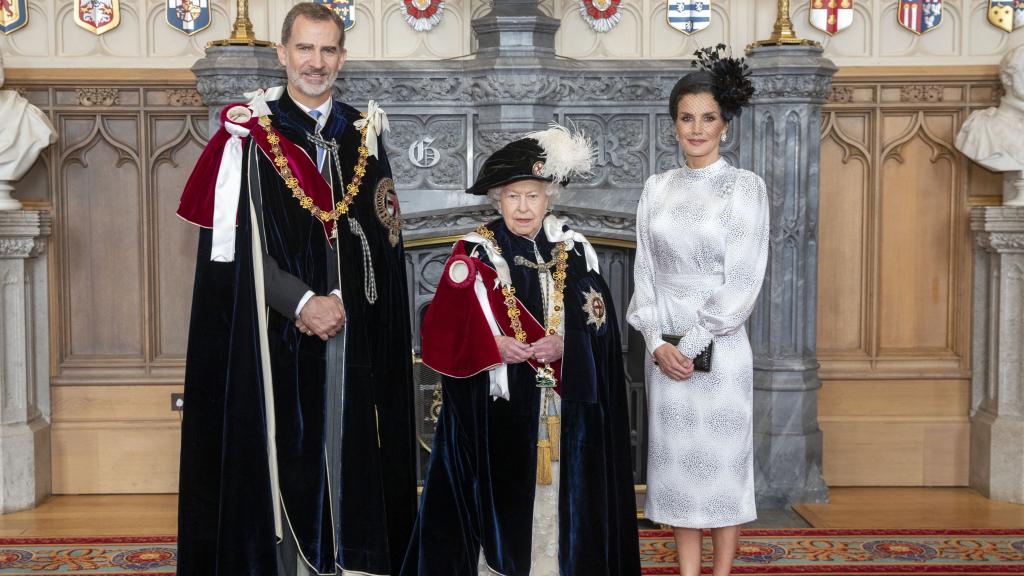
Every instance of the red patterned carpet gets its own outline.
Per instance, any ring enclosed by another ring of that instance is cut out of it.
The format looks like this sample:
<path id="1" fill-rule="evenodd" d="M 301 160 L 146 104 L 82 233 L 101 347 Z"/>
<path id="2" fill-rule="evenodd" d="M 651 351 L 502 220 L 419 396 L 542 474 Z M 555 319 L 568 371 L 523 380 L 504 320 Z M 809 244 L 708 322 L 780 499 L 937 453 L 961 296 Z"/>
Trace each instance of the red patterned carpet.
<path id="1" fill-rule="evenodd" d="M 734 574 L 799 575 L 830 575 L 853 574 L 862 576 L 918 574 L 979 575 L 1024 574 L 1024 530 L 743 530 Z M 171 537 L 99 537 L 95 538 L 0 538 L 0 575 L 20 576 L 53 574 L 174 576 L 176 561 L 175 539 Z M 677 575 L 675 547 L 669 531 L 641 530 L 642 573 L 646 575 Z M 705 548 L 705 572 L 710 570 L 711 550 Z"/>
<path id="2" fill-rule="evenodd" d="M 775 530 L 742 530 L 733 574 L 808 575 L 829 575 L 852 574 L 861 575 L 940 574 L 1024 574 L 1024 530 L 831 530 L 817 529 Z M 678 574 L 675 545 L 670 531 L 653 531 L 641 531 L 641 557 L 644 575 L 665 575 Z M 705 572 L 710 573 L 711 554 L 710 539 L 706 538 L 704 553 Z"/>

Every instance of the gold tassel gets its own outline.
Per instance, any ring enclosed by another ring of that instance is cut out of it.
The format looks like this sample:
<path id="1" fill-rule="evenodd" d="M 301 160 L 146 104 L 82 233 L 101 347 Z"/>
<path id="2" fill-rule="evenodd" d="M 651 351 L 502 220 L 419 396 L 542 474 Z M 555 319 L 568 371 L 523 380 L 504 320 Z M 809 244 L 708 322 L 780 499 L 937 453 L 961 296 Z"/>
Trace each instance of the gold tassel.
<path id="1" fill-rule="evenodd" d="M 551 452 L 551 445 L 549 439 L 539 439 L 537 446 L 537 483 L 541 485 L 550 485 L 552 481 Z"/>
<path id="2" fill-rule="evenodd" d="M 557 415 L 549 415 L 547 418 L 547 427 L 548 437 L 550 440 L 550 445 L 551 461 L 555 462 L 559 461 L 560 449 L 560 417 Z"/>

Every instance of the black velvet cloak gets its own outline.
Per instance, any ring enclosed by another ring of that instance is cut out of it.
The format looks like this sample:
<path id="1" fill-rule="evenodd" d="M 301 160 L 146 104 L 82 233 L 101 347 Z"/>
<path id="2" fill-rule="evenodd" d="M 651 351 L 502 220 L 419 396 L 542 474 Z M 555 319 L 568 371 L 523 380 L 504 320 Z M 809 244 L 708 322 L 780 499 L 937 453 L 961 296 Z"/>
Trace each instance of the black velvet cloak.
<path id="1" fill-rule="evenodd" d="M 533 368 L 523 363 L 508 366 L 510 400 L 492 399 L 487 370 L 468 378 L 443 377 L 442 403 L 417 522 L 401 574 L 408 576 L 476 576 L 479 552 L 482 546 L 489 566 L 504 576 L 529 575 L 536 472 L 540 393 Z M 562 576 L 631 576 L 640 574 L 635 498 L 631 464 L 626 390 L 618 328 L 610 292 L 599 274 L 588 271 L 581 246 L 570 254 L 564 298 L 564 348 L 561 379 L 561 421 L 559 511 L 559 561 Z M 534 262 L 533 243 L 510 232 L 501 220 L 488 224 L 509 266 L 517 297 L 533 316 L 543 321 L 541 289 L 537 271 L 514 263 L 516 254 Z M 603 324 L 589 323 L 587 292 L 601 294 L 606 314 Z M 550 260 L 553 246 L 542 230 L 537 237 L 537 248 L 545 260 Z M 424 324 L 461 315 L 430 310 Z M 471 291 L 462 300 L 466 306 L 479 306 Z M 483 250 L 476 251 L 482 262 L 492 265 Z M 492 340 L 479 342 L 481 346 L 494 346 Z M 465 243 L 466 252 L 472 253 L 474 245 Z M 456 321 L 445 325 L 459 331 Z"/>
<path id="2" fill-rule="evenodd" d="M 370 574 L 392 574 L 400 565 L 416 513 L 415 447 L 410 325 L 402 241 L 393 246 L 374 204 L 379 182 L 392 175 L 381 144 L 378 159 L 370 156 L 359 194 L 339 222 L 340 284 L 347 315 L 341 463 L 325 461 L 326 343 L 300 333 L 289 318 L 272 309 L 268 313 L 269 350 L 273 383 L 280 493 L 301 553 L 319 573 L 335 573 L 337 567 Z M 280 269 L 297 277 L 322 296 L 338 281 L 323 226 L 294 199 L 269 160 L 250 143 L 245 156 L 234 262 L 210 262 L 211 230 L 201 229 L 187 355 L 180 475 L 178 575 L 276 576 L 277 564 L 254 280 L 249 195 L 258 193 L 262 200 L 263 242 Z M 361 135 L 352 123 L 360 117 L 355 109 L 336 101 L 322 134 L 337 141 L 343 182 L 351 182 Z M 316 159 L 315 149 L 305 137 L 315 124 L 286 94 L 271 103 L 273 127 Z M 362 244 L 350 230 L 349 217 L 358 220 L 368 240 L 379 298 L 371 306 L 365 297 Z M 328 487 L 327 467 L 341 466 L 342 485 Z M 339 517 L 332 519 L 331 500 L 340 503 Z M 250 189 L 248 180 L 257 175 L 260 190 Z M 259 158 L 252 172 L 249 157 Z M 335 184 L 337 200 L 344 191 Z"/>

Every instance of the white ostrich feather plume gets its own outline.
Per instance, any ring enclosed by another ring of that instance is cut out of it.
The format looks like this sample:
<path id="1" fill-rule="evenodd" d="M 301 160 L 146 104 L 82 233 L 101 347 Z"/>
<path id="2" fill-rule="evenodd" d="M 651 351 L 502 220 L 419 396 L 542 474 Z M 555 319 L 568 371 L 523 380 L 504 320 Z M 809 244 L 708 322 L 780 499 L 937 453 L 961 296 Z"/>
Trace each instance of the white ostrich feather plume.
<path id="1" fill-rule="evenodd" d="M 539 175 L 557 182 L 561 182 L 566 178 L 586 176 L 590 174 L 594 161 L 595 151 L 591 143 L 582 132 L 572 133 L 565 127 L 553 122 L 548 129 L 527 134 L 526 136 L 536 140 L 545 153 L 544 166 Z"/>

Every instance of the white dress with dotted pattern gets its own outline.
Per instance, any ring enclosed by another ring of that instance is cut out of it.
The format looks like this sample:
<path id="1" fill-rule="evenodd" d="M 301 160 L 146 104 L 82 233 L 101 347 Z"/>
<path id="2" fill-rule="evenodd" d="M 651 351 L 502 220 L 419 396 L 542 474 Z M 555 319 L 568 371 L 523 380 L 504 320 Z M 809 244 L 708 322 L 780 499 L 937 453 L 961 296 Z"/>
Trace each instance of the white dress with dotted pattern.
<path id="1" fill-rule="evenodd" d="M 693 358 L 713 340 L 712 368 L 709 373 L 695 372 L 689 380 L 675 381 L 664 375 L 648 355 L 646 367 L 649 433 L 646 516 L 653 521 L 676 527 L 707 528 L 736 525 L 755 520 L 752 426 L 752 353 L 744 325 L 753 308 L 763 282 L 769 247 L 769 203 L 763 180 L 752 172 L 732 167 L 723 158 L 700 170 L 684 167 L 648 178 L 638 208 L 634 293 L 628 309 L 628 320 L 644 337 L 649 355 L 664 342 L 661 335 L 683 335 L 678 347 L 685 356 Z"/>

